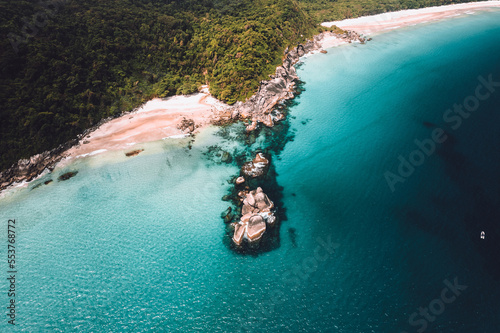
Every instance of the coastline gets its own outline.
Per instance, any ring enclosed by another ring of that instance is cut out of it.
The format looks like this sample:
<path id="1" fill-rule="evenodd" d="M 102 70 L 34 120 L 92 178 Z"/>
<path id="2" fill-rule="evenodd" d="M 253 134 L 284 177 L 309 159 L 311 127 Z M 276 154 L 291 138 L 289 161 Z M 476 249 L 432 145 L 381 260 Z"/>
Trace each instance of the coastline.
<path id="1" fill-rule="evenodd" d="M 156 98 L 147 102 L 135 110 L 105 123 L 81 138 L 78 144 L 67 150 L 64 154 L 67 159 L 79 158 L 96 155 L 103 152 L 109 151 L 126 150 L 135 144 L 156 141 L 169 138 L 173 139 L 181 138 L 195 133 L 211 124 L 217 111 L 225 109 L 227 105 L 211 96 L 208 92 L 208 87 L 202 87 L 201 92 L 190 95 L 182 95 L 174 96 L 164 99 Z"/>
<path id="2" fill-rule="evenodd" d="M 476 11 L 482 11 L 494 8 L 500 8 L 500 1 L 484 1 L 478 2 L 465 3 L 405 10 L 355 18 L 338 21 L 320 23 L 323 27 L 329 27 L 336 26 L 342 29 L 348 29 L 364 35 L 371 35 L 405 27 L 431 22 L 463 15 L 472 14 Z"/>
<path id="3" fill-rule="evenodd" d="M 271 128 L 274 123 L 284 119 L 284 115 L 273 109 L 277 104 L 295 96 L 295 82 L 298 78 L 294 66 L 302 56 L 322 49 L 347 43 L 346 39 L 357 39 L 357 34 L 340 37 L 335 34 L 325 31 L 303 45 L 298 45 L 295 49 L 285 51 L 283 65 L 277 67 L 274 75 L 270 75 L 270 79 L 261 82 L 258 92 L 244 102 L 238 102 L 233 105 L 228 105 L 212 96 L 209 92 L 208 86 L 202 86 L 200 92 L 189 95 L 178 95 L 163 99 L 156 98 L 145 103 L 140 107 L 114 118 L 103 119 L 99 124 L 87 130 L 77 138 L 50 150 L 19 161 L 10 168 L 0 173 L 0 193 L 11 188 L 23 188 L 44 174 L 52 172 L 56 167 L 63 167 L 76 160 L 114 151 L 123 151 L 126 156 L 135 156 L 143 150 L 134 150 L 133 145 L 167 139 L 180 139 L 197 133 L 211 125 L 221 125 L 240 120 L 246 120 L 250 123 L 247 127 L 248 132 L 255 130 L 260 123 Z"/>
<path id="4" fill-rule="evenodd" d="M 9 188 L 26 186 L 30 182 L 37 179 L 40 175 L 54 170 L 62 160 L 65 165 L 73 159 L 83 158 L 111 151 L 122 151 L 126 154 L 136 144 L 156 141 L 169 138 L 175 139 L 194 134 L 212 124 L 219 125 L 238 120 L 248 120 L 247 132 L 254 131 L 260 124 L 271 127 L 285 116 L 274 108 L 278 103 L 294 97 L 295 82 L 298 78 L 294 66 L 304 55 L 320 52 L 326 52 L 325 49 L 353 42 L 362 42 L 366 41 L 358 35 L 368 35 L 384 32 L 404 27 L 453 17 L 470 13 L 474 10 L 487 10 L 491 8 L 500 8 L 500 1 L 485 1 L 480 2 L 431 7 L 393 12 L 338 21 L 321 23 L 326 27 L 336 26 L 349 32 L 344 35 L 327 32 L 314 36 L 310 41 L 291 50 L 285 50 L 283 63 L 267 81 L 262 81 L 257 93 L 245 102 L 238 102 L 230 106 L 211 96 L 206 85 L 197 94 L 175 96 L 164 99 L 155 98 L 136 109 L 113 119 L 105 119 L 94 127 L 86 131 L 76 139 L 66 143 L 52 150 L 33 156 L 29 159 L 23 159 L 10 168 L 0 173 L 0 193 Z"/>

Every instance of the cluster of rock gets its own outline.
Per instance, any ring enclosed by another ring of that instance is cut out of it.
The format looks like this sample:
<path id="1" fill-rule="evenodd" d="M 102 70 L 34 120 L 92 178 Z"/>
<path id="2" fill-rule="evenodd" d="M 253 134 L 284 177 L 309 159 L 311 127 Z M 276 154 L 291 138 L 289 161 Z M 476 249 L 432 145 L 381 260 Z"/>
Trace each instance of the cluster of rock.
<path id="1" fill-rule="evenodd" d="M 370 41 L 373 39 L 369 38 L 366 38 L 354 31 L 349 30 L 345 30 L 344 33 L 333 33 L 334 36 L 343 40 L 349 43 L 356 42 L 356 41 L 362 43 L 360 44 L 364 44 L 366 41 Z"/>
<path id="2" fill-rule="evenodd" d="M 234 221 L 231 225 L 233 232 L 232 240 L 237 246 L 241 246 L 245 240 L 250 246 L 259 242 L 267 230 L 276 224 L 275 208 L 274 204 L 259 186 L 254 190 L 250 190 L 249 185 L 252 179 L 264 176 L 268 172 L 270 161 L 263 153 L 258 153 L 253 160 L 245 163 L 241 169 L 241 175 L 235 181 L 237 196 L 237 201 L 241 205 L 241 217 L 235 221 L 233 219 L 232 209 L 228 208 L 222 215 L 226 223 Z"/>
<path id="3" fill-rule="evenodd" d="M 276 221 L 276 218 L 273 211 L 274 207 L 274 204 L 263 191 L 259 186 L 256 190 L 241 193 L 243 205 L 241 213 L 242 215 L 239 222 L 233 223 L 234 231 L 233 240 L 236 245 L 241 245 L 245 239 L 251 244 L 260 240 L 268 227 L 273 227 Z"/>
<path id="4" fill-rule="evenodd" d="M 214 124 L 222 124 L 239 118 L 252 120 L 250 124 L 246 127 L 248 132 L 255 130 L 259 123 L 269 127 L 274 126 L 274 123 L 284 119 L 284 115 L 274 108 L 279 102 L 293 98 L 294 94 L 295 83 L 298 78 L 294 65 L 299 61 L 299 58 L 308 53 L 322 48 L 321 44 L 321 40 L 327 36 L 331 35 L 346 41 L 350 43 L 356 41 L 361 43 L 365 43 L 366 39 L 354 31 L 347 31 L 340 33 L 325 32 L 315 36 L 304 44 L 300 44 L 291 50 L 287 48 L 284 53 L 284 58 L 282 66 L 277 67 L 274 75 L 270 75 L 270 79 L 261 81 L 258 92 L 245 102 L 237 102 L 231 107 L 219 111 L 214 120 Z"/>
<path id="5" fill-rule="evenodd" d="M 261 81 L 259 89 L 257 93 L 244 103 L 238 102 L 234 105 L 231 113 L 233 117 L 239 117 L 251 120 L 251 124 L 247 126 L 247 131 L 251 131 L 257 128 L 258 123 L 262 123 L 266 126 L 270 127 L 274 126 L 274 123 L 283 119 L 284 115 L 276 110 L 273 110 L 274 106 L 283 100 L 289 99 L 294 97 L 294 92 L 295 82 L 298 78 L 291 57 L 287 57 L 282 66 L 278 67 L 274 75 L 271 75 L 270 80 Z"/>
<path id="6" fill-rule="evenodd" d="M 75 140 L 72 141 L 58 147 L 58 148 L 35 155 L 28 159 L 22 159 L 8 169 L 0 173 L 0 191 L 5 189 L 14 183 L 19 183 L 25 181 L 30 181 L 36 178 L 46 170 L 52 171 L 57 163 L 63 158 L 62 152 L 64 151 L 76 143 Z"/>
<path id="7" fill-rule="evenodd" d="M 177 126 L 178 129 L 184 132 L 191 133 L 195 130 L 197 126 L 195 124 L 194 120 L 190 119 L 186 119 L 185 116 Z"/>
<path id="8" fill-rule="evenodd" d="M 81 134 L 77 136 L 77 139 L 73 139 L 65 143 L 60 145 L 56 148 L 33 156 L 28 159 L 22 159 L 20 160 L 9 168 L 0 173 L 0 192 L 15 183 L 19 183 L 25 181 L 29 182 L 36 178 L 46 170 L 51 172 L 59 161 L 66 157 L 63 153 L 74 146 L 83 143 L 87 143 L 84 139 L 87 135 L 105 123 L 121 115 L 116 115 L 114 116 L 103 119 L 93 126 L 87 129 Z M 46 184 L 51 182 L 51 180 L 44 183 Z"/>
<path id="9" fill-rule="evenodd" d="M 251 124 L 247 126 L 247 131 L 252 131 L 256 129 L 259 123 L 269 127 L 274 126 L 274 123 L 284 119 L 284 115 L 274 108 L 279 102 L 293 98 L 294 94 L 295 83 L 298 78 L 295 68 L 293 65 L 299 61 L 299 58 L 305 54 L 321 47 L 319 41 L 324 37 L 320 35 L 314 38 L 303 45 L 300 44 L 292 50 L 286 49 L 282 66 L 277 67 L 274 75 L 270 75 L 270 79 L 261 81 L 258 92 L 245 102 L 238 102 L 228 109 L 220 111 L 217 116 L 218 120 L 226 121 L 239 118 L 251 120 Z"/>

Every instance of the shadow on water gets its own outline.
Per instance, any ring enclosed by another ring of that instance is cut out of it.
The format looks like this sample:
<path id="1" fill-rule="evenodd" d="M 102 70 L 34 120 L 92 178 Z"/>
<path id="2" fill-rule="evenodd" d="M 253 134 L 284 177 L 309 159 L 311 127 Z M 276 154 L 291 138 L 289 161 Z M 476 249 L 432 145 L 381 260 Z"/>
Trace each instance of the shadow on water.
<path id="1" fill-rule="evenodd" d="M 455 136 L 446 131 L 447 140 L 436 148 L 436 153 L 443 163 L 445 174 L 456 188 L 452 189 L 450 194 L 445 197 L 433 194 L 429 197 L 431 205 L 427 208 L 426 212 L 434 209 L 439 211 L 445 216 L 438 221 L 434 218 L 427 218 L 423 213 L 412 207 L 405 207 L 406 212 L 404 220 L 425 232 L 434 235 L 451 243 L 455 242 L 465 232 L 470 242 L 482 258 L 481 263 L 485 272 L 492 276 L 495 280 L 500 281 L 500 245 L 498 241 L 500 234 L 500 193 L 491 182 L 487 183 L 481 181 L 479 175 L 487 175 L 492 173 L 495 165 L 480 166 L 475 164 L 469 157 L 458 151 L 458 141 Z M 457 212 L 464 218 L 461 222 L 452 217 Z M 431 127 L 436 125 L 424 122 L 424 126 Z M 480 237 L 482 231 L 485 231 L 485 239 Z"/>
<path id="2" fill-rule="evenodd" d="M 294 228 L 289 228 L 288 231 L 290 239 L 291 242 L 293 247 L 296 248 L 297 246 L 297 238 L 296 229 Z"/>
<path id="3" fill-rule="evenodd" d="M 443 161 L 445 166 L 445 173 L 459 188 L 463 197 L 466 198 L 467 205 L 463 207 L 466 210 L 464 214 L 465 230 L 469 236 L 470 240 L 484 259 L 484 269 L 496 279 L 500 281 L 500 244 L 498 241 L 500 234 L 499 230 L 500 212 L 500 200 L 495 191 L 488 191 L 482 186 L 475 181 L 477 175 L 490 174 L 492 166 L 488 166 L 487 170 L 475 164 L 463 154 L 457 151 L 457 140 L 452 136 L 448 132 L 449 138 L 437 152 Z M 480 235 L 483 230 L 487 236 L 481 240 Z"/>
<path id="4" fill-rule="evenodd" d="M 491 198 L 487 196 L 483 188 L 478 186 L 471 194 L 474 200 L 471 204 L 471 209 L 465 214 L 464 218 L 466 230 L 471 237 L 471 240 L 483 258 L 483 269 L 494 277 L 498 281 L 500 281 L 500 245 L 497 243 L 500 235 L 498 224 L 500 220 L 500 211 L 499 202 L 493 202 Z M 479 236 L 483 230 L 486 238 L 482 239 Z"/>
<path id="5" fill-rule="evenodd" d="M 399 214 L 400 220 L 405 222 L 428 234 L 445 240 L 451 243 L 458 235 L 456 228 L 456 224 L 447 219 L 447 212 L 453 211 L 454 207 L 457 204 L 447 197 L 439 196 L 433 192 L 426 198 L 420 197 L 419 201 L 425 200 L 426 204 L 426 210 L 411 204 L 403 206 Z M 457 168 L 461 169 L 464 162 L 464 157 L 453 153 L 457 141 L 450 133 L 446 132 L 447 140 L 443 143 L 441 147 L 436 147 L 436 154 L 445 160 L 445 164 L 453 165 Z M 421 124 L 427 128 L 432 129 L 437 128 L 436 124 L 426 121 Z"/>
<path id="6" fill-rule="evenodd" d="M 297 104 L 300 93 L 304 91 L 303 82 L 298 82 L 294 99 L 286 101 L 275 107 L 287 117 L 271 128 L 261 125 L 254 131 L 247 133 L 245 126 L 242 122 L 221 127 L 216 134 L 222 138 L 222 144 L 235 141 L 239 144 L 232 152 L 232 158 L 231 163 L 241 169 L 244 163 L 254 158 L 257 153 L 264 153 L 270 162 L 268 172 L 263 176 L 248 180 L 245 184 L 238 186 L 232 186 L 227 194 L 223 197 L 223 201 L 229 201 L 233 216 L 230 221 L 226 221 L 223 242 L 227 247 L 236 253 L 254 256 L 280 248 L 280 230 L 281 224 L 287 221 L 286 208 L 283 201 L 283 187 L 278 184 L 277 179 L 278 175 L 273 161 L 278 158 L 288 142 L 293 141 L 294 133 L 290 128 L 290 109 Z M 251 190 L 261 187 L 275 205 L 277 221 L 274 227 L 267 229 L 262 238 L 257 244 L 250 246 L 244 242 L 243 246 L 236 246 L 232 240 L 233 230 L 230 223 L 239 221 L 239 216 L 241 212 L 241 203 L 237 194 L 247 186 Z M 205 154 L 210 157 L 215 155 L 220 156 L 223 148 L 219 147 L 210 147 L 210 151 Z M 295 229 L 290 234 L 293 246 L 297 247 Z M 227 183 L 233 184 L 238 175 L 234 175 Z"/>

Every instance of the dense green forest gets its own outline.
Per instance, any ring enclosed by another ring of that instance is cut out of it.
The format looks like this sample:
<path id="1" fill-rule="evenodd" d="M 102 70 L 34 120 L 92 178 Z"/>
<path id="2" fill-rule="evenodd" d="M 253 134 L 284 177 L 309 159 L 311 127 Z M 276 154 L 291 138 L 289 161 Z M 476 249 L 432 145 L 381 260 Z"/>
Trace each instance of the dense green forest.
<path id="1" fill-rule="evenodd" d="M 0 168 L 8 167 L 18 159 L 53 147 L 74 137 L 103 118 L 131 110 L 148 99 L 195 92 L 200 85 L 209 83 L 212 94 L 229 103 L 251 96 L 258 87 L 258 82 L 268 76 L 281 61 L 282 52 L 287 45 L 295 44 L 317 33 L 316 25 L 299 8 L 297 3 L 290 0 L 222 1 L 95 0 L 33 1 L 0 1 L 1 29 L 1 43 L 0 66 L 1 73 L 0 112 Z"/>
<path id="2" fill-rule="evenodd" d="M 50 149 L 73 138 L 104 118 L 129 111 L 151 98 L 196 92 L 200 85 L 209 83 L 211 94 L 230 104 L 251 96 L 258 88 L 260 80 L 267 78 L 281 62 L 284 48 L 309 38 L 320 30 L 317 23 L 324 18 L 333 19 L 389 10 L 450 2 L 442 0 L 394 0 L 378 3 L 374 1 L 279 0 L 80 0 L 0 0 L 0 170 L 8 167 L 19 159 Z"/>

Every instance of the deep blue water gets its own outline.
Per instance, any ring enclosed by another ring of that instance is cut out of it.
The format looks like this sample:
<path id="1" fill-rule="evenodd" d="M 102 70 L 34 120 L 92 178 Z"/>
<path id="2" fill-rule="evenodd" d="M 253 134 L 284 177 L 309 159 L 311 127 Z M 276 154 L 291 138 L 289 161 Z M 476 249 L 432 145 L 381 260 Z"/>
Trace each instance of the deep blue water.
<path id="1" fill-rule="evenodd" d="M 305 58 L 298 71 L 305 89 L 289 110 L 288 133 L 294 136 L 273 158 L 279 185 L 283 187 L 280 211 L 287 218 L 281 223 L 278 247 L 255 255 L 244 255 L 230 249 L 220 215 L 229 203 L 219 200 L 231 187 L 226 181 L 239 172 L 237 164 L 221 164 L 209 151 L 214 145 L 235 153 L 270 144 L 261 135 L 250 149 L 236 137 L 242 128 L 241 124 L 226 129 L 224 136 L 214 129 L 197 136 L 191 150 L 184 143 L 147 143 L 145 153 L 129 160 L 119 153 L 93 157 L 55 171 L 55 176 L 71 169 L 78 169 L 78 175 L 70 180 L 18 192 L 0 200 L 0 220 L 5 231 L 8 218 L 17 220 L 17 325 L 14 331 L 5 318 L 0 323 L 0 331 L 61 332 L 350 332 L 498 332 L 500 325 L 500 153 L 500 86 L 459 124 L 442 118 L 450 109 L 476 93 L 480 76 L 500 83 L 500 12 L 488 12 L 381 34 L 365 45 L 347 45 Z M 399 158 L 417 157 L 415 140 L 425 141 L 442 128 L 446 137 L 403 182 L 395 183 L 393 192 L 384 176 L 389 172 L 398 175 Z M 0 302 L 7 307 L 6 279 L 0 279 Z M 448 284 L 456 282 L 462 289 L 450 291 Z M 6 259 L 1 259 L 1 270 L 7 275 Z M 417 313 L 430 307 L 427 315 Z"/>

